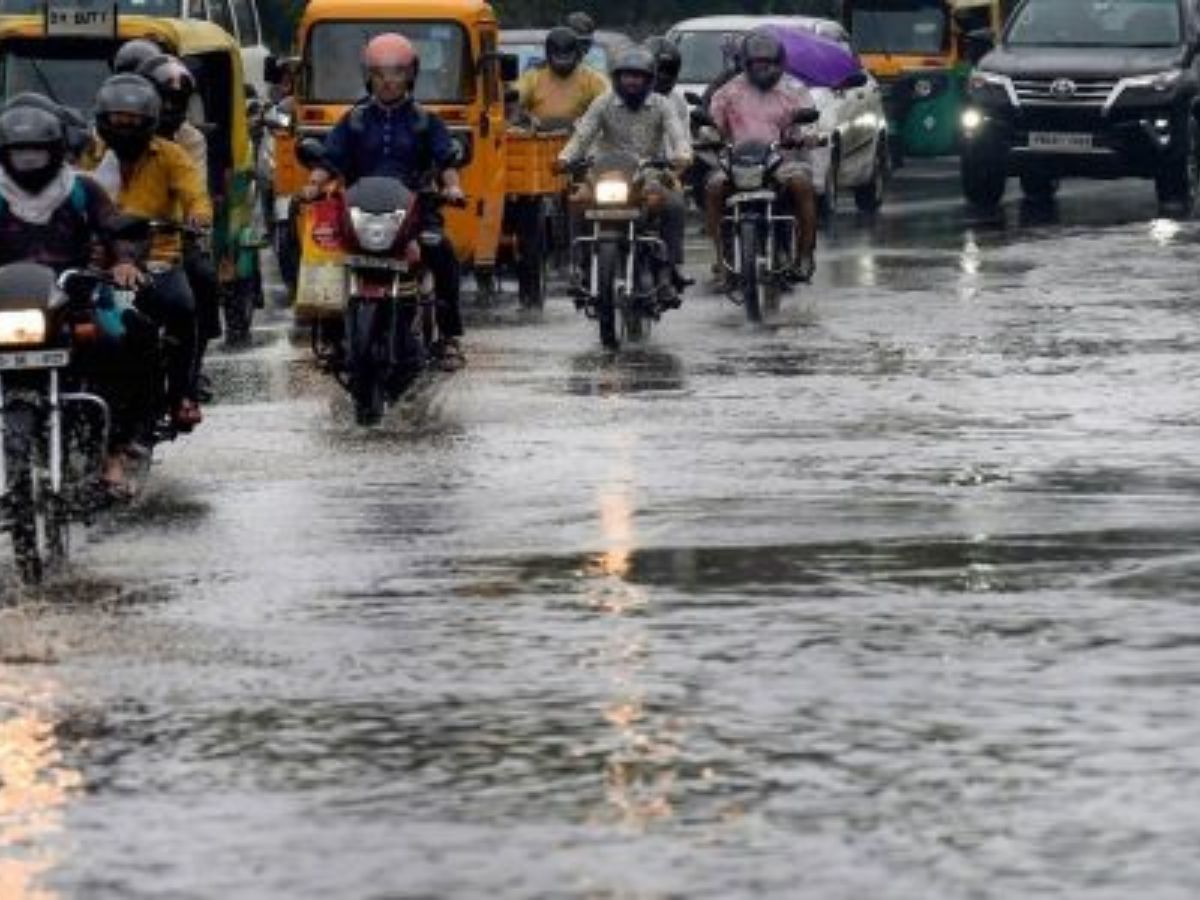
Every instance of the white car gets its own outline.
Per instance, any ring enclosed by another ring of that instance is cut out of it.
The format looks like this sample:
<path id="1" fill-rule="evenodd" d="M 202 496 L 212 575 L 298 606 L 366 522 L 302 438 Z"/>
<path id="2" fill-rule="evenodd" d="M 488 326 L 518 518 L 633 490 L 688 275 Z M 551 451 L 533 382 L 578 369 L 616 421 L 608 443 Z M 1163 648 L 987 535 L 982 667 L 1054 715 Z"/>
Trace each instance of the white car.
<path id="1" fill-rule="evenodd" d="M 863 67 L 863 85 L 838 90 L 822 87 L 810 88 L 821 116 L 817 129 L 828 139 L 827 145 L 814 151 L 814 181 L 823 211 L 834 212 L 842 190 L 853 190 L 856 206 L 865 211 L 872 211 L 881 206 L 885 184 L 890 173 L 886 116 L 884 112 L 881 89 L 875 78 Z M 843 45 L 852 54 L 848 34 L 840 23 L 833 20 L 806 16 L 752 16 L 722 15 L 688 19 L 673 26 L 667 35 L 679 48 L 682 59 L 679 86 L 686 92 L 702 95 L 708 86 L 721 75 L 724 62 L 722 45 L 726 34 L 741 35 L 757 27 L 772 25 L 809 31 Z"/>

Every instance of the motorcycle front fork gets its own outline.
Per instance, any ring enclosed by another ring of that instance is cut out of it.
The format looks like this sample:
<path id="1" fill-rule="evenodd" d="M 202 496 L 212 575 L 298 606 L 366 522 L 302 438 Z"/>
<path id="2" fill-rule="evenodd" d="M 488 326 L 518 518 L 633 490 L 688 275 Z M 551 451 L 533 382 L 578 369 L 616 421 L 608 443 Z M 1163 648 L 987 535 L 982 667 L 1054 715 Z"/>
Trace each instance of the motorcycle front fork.
<path id="1" fill-rule="evenodd" d="M 630 222 L 627 233 L 619 238 L 614 234 L 603 235 L 600 227 L 596 227 L 591 235 L 574 239 L 572 267 L 576 273 L 585 270 L 580 257 L 586 259 L 586 268 L 588 273 L 586 298 L 577 298 L 577 304 L 583 299 L 585 311 L 591 315 L 600 293 L 598 247 L 602 241 L 619 239 L 624 250 L 623 258 L 624 268 L 620 279 L 614 287 L 616 295 L 648 300 L 651 295 L 638 292 L 637 268 L 640 255 L 644 254 L 650 264 L 655 266 L 658 272 L 667 272 L 668 256 L 665 243 L 660 237 L 638 233 L 635 224 Z"/>
<path id="2" fill-rule="evenodd" d="M 775 214 L 774 203 L 768 203 L 760 220 L 767 226 L 765 230 L 766 240 L 762 250 L 772 275 L 779 274 L 775 267 L 780 241 L 784 242 L 785 258 L 790 261 L 794 255 L 796 220 L 794 216 Z M 742 277 L 742 226 L 748 217 L 742 215 L 741 206 L 733 205 L 731 215 L 723 216 L 722 248 L 731 248 L 731 256 L 721 260 L 724 269 L 738 277 Z"/>

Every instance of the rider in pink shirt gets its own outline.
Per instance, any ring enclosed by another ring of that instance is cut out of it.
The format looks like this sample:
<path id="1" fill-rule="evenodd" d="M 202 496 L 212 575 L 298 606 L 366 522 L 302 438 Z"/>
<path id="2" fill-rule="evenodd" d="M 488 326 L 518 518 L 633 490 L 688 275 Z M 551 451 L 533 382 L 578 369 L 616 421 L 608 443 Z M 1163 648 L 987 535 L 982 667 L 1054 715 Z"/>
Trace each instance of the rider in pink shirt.
<path id="1" fill-rule="evenodd" d="M 785 138 L 792 127 L 796 111 L 815 107 L 811 94 L 803 83 L 784 73 L 785 50 L 777 38 L 768 32 L 754 31 L 744 41 L 744 72 L 719 89 L 712 97 L 709 112 L 725 139 L 734 145 L 746 141 L 776 142 Z M 791 154 L 775 173 L 775 180 L 789 197 L 798 219 L 796 257 L 801 280 L 810 280 L 815 267 L 813 258 L 816 236 L 816 200 L 812 182 L 810 151 L 804 148 Z M 718 260 L 721 256 L 721 226 L 725 202 L 730 193 L 728 179 L 722 171 L 716 170 L 710 179 L 707 189 L 706 215 L 707 227 L 716 244 Z"/>

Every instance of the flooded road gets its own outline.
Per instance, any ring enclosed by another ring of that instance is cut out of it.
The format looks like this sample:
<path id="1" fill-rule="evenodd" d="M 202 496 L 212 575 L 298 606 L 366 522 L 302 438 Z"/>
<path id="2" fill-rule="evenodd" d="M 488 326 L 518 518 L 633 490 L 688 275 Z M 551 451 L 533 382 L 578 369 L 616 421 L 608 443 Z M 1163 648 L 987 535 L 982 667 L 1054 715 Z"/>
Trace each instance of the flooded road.
<path id="1" fill-rule="evenodd" d="M 285 316 L 263 325 L 253 350 L 212 360 L 219 400 L 193 438 L 165 450 L 147 498 L 82 540 L 71 574 L 40 592 L 10 592 L 0 614 L 0 897 L 433 897 L 1194 898 L 1200 877 L 1200 544 L 1198 223 L 1156 221 L 1152 188 L 1141 183 L 1071 185 L 1050 213 L 1010 203 L 993 219 L 968 215 L 945 163 L 906 168 L 878 221 L 860 223 L 848 208 L 822 238 L 815 286 L 787 300 L 779 323 L 753 331 L 729 302 L 697 293 L 665 320 L 648 346 L 611 359 L 599 352 L 595 329 L 560 298 L 534 323 L 507 306 L 475 313 L 467 370 L 429 386 L 370 433 L 355 428 L 347 401 L 288 339 Z M 709 266 L 699 238 L 692 239 L 697 274 Z"/>

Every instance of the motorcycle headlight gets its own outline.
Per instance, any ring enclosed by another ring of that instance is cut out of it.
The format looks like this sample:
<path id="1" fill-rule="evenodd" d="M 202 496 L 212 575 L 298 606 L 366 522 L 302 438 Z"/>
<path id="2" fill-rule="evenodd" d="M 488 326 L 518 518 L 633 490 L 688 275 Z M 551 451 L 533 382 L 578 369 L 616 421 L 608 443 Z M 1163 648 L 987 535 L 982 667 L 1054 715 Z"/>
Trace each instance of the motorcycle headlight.
<path id="1" fill-rule="evenodd" d="M 394 245 L 405 216 L 404 211 L 376 214 L 369 213 L 357 208 L 352 208 L 350 212 L 351 221 L 357 242 L 365 250 L 372 252 L 383 252 L 388 250 Z"/>
<path id="2" fill-rule="evenodd" d="M 733 184 L 735 189 L 744 191 L 761 189 L 763 187 L 765 174 L 763 166 L 759 165 L 747 166 L 734 165 L 731 172 Z"/>
<path id="3" fill-rule="evenodd" d="M 46 320 L 44 312 L 39 310 L 0 311 L 0 345 L 34 345 L 43 343 L 46 336 Z"/>
<path id="4" fill-rule="evenodd" d="M 623 205 L 629 203 L 630 186 L 628 182 L 620 179 L 609 178 L 599 180 L 596 185 L 595 196 L 597 205 Z"/>

